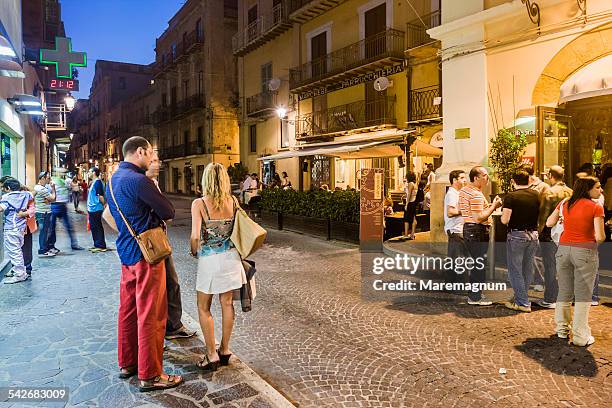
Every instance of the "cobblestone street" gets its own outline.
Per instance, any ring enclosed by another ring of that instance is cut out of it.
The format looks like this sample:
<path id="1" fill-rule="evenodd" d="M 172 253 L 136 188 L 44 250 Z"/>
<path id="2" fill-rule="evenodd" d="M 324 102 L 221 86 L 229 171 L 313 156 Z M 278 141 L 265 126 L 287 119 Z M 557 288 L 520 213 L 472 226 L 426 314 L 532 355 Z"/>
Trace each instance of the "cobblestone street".
<path id="1" fill-rule="evenodd" d="M 248 366 L 298 407 L 511 407 L 605 407 L 612 398 L 612 366 L 611 309 L 605 304 L 591 309 L 591 326 L 597 342 L 588 349 L 573 347 L 553 336 L 553 311 L 537 309 L 529 314 L 519 314 L 498 306 L 476 308 L 453 296 L 430 299 L 406 296 L 390 301 L 366 301 L 361 297 L 360 258 L 357 247 L 272 229 L 265 247 L 253 257 L 257 264 L 257 296 L 252 313 L 238 312 L 231 350 Z M 167 393 L 145 395 L 137 392 L 135 387 L 116 378 L 116 317 L 118 278 L 118 261 L 115 253 L 90 254 L 86 252 L 36 261 L 33 282 L 2 287 L 0 321 L 3 330 L 0 334 L 0 386 L 65 384 L 71 388 L 71 405 L 134 406 L 146 403 L 167 406 L 215 406 L 262 407 L 280 404 L 241 363 L 210 376 L 196 373 L 193 364 L 202 350 L 200 340 L 172 344 L 165 356 L 165 366 L 170 372 L 184 374 L 188 384 Z M 174 199 L 178 214 L 170 229 L 186 314 L 197 319 L 195 300 L 195 263 L 187 254 L 190 200 Z M 89 238 L 82 232 L 81 244 L 89 245 Z M 215 301 L 214 312 L 218 320 L 221 311 Z M 60 235 L 60 244 L 67 239 Z"/>

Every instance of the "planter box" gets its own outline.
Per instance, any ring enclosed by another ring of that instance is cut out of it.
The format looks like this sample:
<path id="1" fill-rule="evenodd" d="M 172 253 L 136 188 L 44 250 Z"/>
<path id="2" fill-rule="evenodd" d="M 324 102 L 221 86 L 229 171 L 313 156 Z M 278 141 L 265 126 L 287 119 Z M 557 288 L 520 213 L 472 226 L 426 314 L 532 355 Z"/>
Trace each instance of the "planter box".
<path id="1" fill-rule="evenodd" d="M 329 220 L 326 219 L 314 218 L 289 214 L 282 214 L 282 229 L 297 232 L 304 233 L 327 239 L 329 239 Z"/>
<path id="2" fill-rule="evenodd" d="M 261 210 L 261 220 L 263 224 L 270 227 L 275 229 L 282 230 L 282 215 L 280 212 L 276 212 L 264 210 Z"/>
<path id="3" fill-rule="evenodd" d="M 359 243 L 359 223 L 352 223 L 336 221 L 331 220 L 330 223 L 330 238 L 332 239 L 349 242 L 355 243 Z"/>

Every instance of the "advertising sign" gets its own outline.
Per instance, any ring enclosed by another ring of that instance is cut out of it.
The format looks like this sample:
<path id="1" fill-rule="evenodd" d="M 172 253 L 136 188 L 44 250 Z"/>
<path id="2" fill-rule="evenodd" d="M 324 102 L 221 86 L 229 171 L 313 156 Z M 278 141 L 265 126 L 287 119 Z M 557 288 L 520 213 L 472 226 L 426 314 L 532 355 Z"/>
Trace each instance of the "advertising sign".
<path id="1" fill-rule="evenodd" d="M 360 172 L 361 188 L 360 193 L 360 249 L 365 252 L 382 250 L 383 234 L 383 224 L 384 216 L 383 212 L 384 196 L 384 169 L 379 168 L 375 169 L 362 169 Z"/>

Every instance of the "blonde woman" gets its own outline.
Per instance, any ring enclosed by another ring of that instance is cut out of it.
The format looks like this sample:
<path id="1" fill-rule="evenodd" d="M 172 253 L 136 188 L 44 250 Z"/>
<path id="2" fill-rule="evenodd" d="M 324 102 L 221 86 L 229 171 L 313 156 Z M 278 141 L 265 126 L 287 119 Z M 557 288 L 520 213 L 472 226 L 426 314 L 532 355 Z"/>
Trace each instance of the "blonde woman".
<path id="1" fill-rule="evenodd" d="M 191 255 L 198 258 L 198 264 L 196 284 L 198 309 L 200 324 L 205 338 L 207 353 L 197 365 L 201 370 L 214 371 L 221 365 L 228 365 L 231 356 L 229 344 L 234 322 L 233 290 L 241 287 L 247 280 L 240 256 L 230 239 L 235 217 L 236 201 L 231 195 L 230 180 L 225 167 L 218 163 L 211 163 L 205 168 L 202 179 L 202 187 L 203 197 L 193 201 L 191 211 L 192 216 Z M 222 336 L 219 350 L 215 348 L 214 321 L 210 311 L 212 301 L 215 294 L 219 295 L 222 311 Z"/>

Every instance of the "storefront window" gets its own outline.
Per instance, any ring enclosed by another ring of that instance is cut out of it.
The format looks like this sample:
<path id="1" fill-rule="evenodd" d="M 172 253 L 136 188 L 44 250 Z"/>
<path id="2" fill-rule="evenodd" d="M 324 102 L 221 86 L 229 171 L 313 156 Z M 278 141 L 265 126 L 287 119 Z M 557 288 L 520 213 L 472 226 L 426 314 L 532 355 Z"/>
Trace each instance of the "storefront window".
<path id="1" fill-rule="evenodd" d="M 9 136 L 3 133 L 0 133 L 0 160 L 1 164 L 0 177 L 9 175 L 13 175 L 11 165 L 12 167 L 11 158 L 11 142 Z"/>

